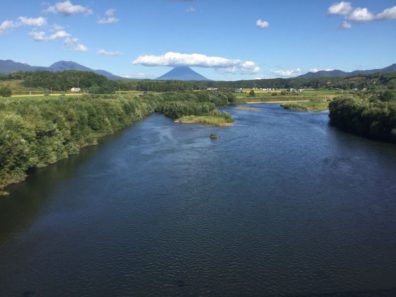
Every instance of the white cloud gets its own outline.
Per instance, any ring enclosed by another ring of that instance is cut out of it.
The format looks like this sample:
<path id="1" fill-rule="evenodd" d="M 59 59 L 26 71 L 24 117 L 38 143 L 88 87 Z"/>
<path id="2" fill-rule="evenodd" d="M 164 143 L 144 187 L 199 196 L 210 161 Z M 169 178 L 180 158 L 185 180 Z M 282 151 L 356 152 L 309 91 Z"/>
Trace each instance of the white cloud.
<path id="1" fill-rule="evenodd" d="M 116 10 L 114 9 L 109 9 L 105 12 L 105 16 L 101 18 L 98 20 L 98 24 L 113 24 L 118 22 L 119 20 L 115 15 Z"/>
<path id="2" fill-rule="evenodd" d="M 396 19 L 396 6 L 393 6 L 393 7 L 385 9 L 384 11 L 378 14 L 377 14 L 376 18 L 379 20 L 385 20 Z"/>
<path id="3" fill-rule="evenodd" d="M 39 42 L 61 40 L 64 42 L 65 46 L 69 48 L 74 51 L 85 52 L 89 49 L 76 38 L 62 28 L 60 27 L 56 27 L 55 31 L 51 34 L 47 34 L 46 32 L 42 31 L 33 31 L 29 33 L 33 40 Z"/>
<path id="4" fill-rule="evenodd" d="M 67 32 L 64 30 L 58 30 L 60 31 L 56 31 L 47 38 L 50 40 L 65 39 L 71 37 L 71 35 Z"/>
<path id="5" fill-rule="evenodd" d="M 352 24 L 351 23 L 347 21 L 343 21 L 340 25 L 341 30 L 342 29 L 347 29 L 345 30 L 350 29 L 352 28 Z"/>
<path id="6" fill-rule="evenodd" d="M 47 24 L 47 20 L 43 17 L 31 18 L 20 16 L 16 21 L 12 20 L 6 20 L 1 23 L 0 24 L 0 34 L 12 29 L 22 27 L 24 26 L 39 27 L 45 26 Z"/>
<path id="7" fill-rule="evenodd" d="M 66 39 L 65 40 L 65 45 L 69 47 L 71 50 L 80 52 L 84 52 L 88 51 L 88 49 L 84 44 L 80 43 L 78 39 L 76 38 L 68 38 Z"/>
<path id="8" fill-rule="evenodd" d="M 4 33 L 5 32 L 14 28 L 18 27 L 18 24 L 11 20 L 6 20 L 1 23 L 0 24 L 0 34 Z"/>
<path id="9" fill-rule="evenodd" d="M 368 8 L 353 8 L 350 2 L 346 2 L 342 1 L 342 2 L 334 4 L 328 8 L 328 14 L 341 15 L 345 15 L 344 21 L 340 24 L 340 28 L 345 29 L 352 29 L 352 22 L 366 22 L 396 19 L 396 6 L 384 9 L 383 11 L 377 14 L 372 13 Z"/>
<path id="10" fill-rule="evenodd" d="M 85 7 L 80 5 L 75 5 L 70 1 L 65 1 L 63 2 L 59 2 L 52 6 L 48 7 L 47 12 L 56 14 L 60 14 L 66 16 L 74 15 L 77 14 L 91 15 L 93 12 L 89 7 Z"/>
<path id="11" fill-rule="evenodd" d="M 302 73 L 302 72 L 300 68 L 295 68 L 297 69 L 283 70 L 277 70 L 271 71 L 271 73 L 277 75 L 277 76 L 288 77 L 296 76 Z"/>
<path id="12" fill-rule="evenodd" d="M 313 68 L 308 71 L 311 72 L 315 73 L 321 71 L 333 71 L 334 69 L 329 68 L 323 69 L 317 68 Z"/>
<path id="13" fill-rule="evenodd" d="M 221 57 L 211 56 L 206 56 L 208 55 L 193 53 L 195 54 L 186 54 L 174 52 L 168 52 L 163 55 L 142 55 L 135 59 L 132 63 L 136 65 L 138 64 L 146 66 L 168 66 L 172 67 L 183 66 L 200 67 L 217 69 L 221 69 L 228 72 L 236 72 L 250 74 L 254 73 L 258 73 L 261 69 L 252 61 L 244 61 L 237 59 L 229 59 Z"/>
<path id="14" fill-rule="evenodd" d="M 32 18 L 30 18 L 22 16 L 18 18 L 18 20 L 21 25 L 30 26 L 41 27 L 47 25 L 47 21 L 46 18 L 42 17 Z"/>
<path id="15" fill-rule="evenodd" d="M 328 9 L 328 13 L 334 15 L 347 15 L 353 10 L 352 6 L 350 2 L 346 2 L 342 1 L 343 2 L 336 3 L 329 7 Z"/>
<path id="16" fill-rule="evenodd" d="M 256 22 L 256 26 L 259 28 L 263 29 L 268 28 L 270 24 L 268 23 L 270 22 L 260 19 L 259 18 Z"/>
<path id="17" fill-rule="evenodd" d="M 120 56 L 122 53 L 118 51 L 110 51 L 103 49 L 99 49 L 97 53 L 100 55 L 104 56 L 108 56 L 112 57 L 116 56 Z"/>
<path id="18" fill-rule="evenodd" d="M 373 21 L 375 18 L 374 14 L 373 14 L 366 8 L 357 8 L 352 11 L 352 12 L 348 17 L 347 19 L 351 21 L 360 22 L 364 22 Z"/>
<path id="19" fill-rule="evenodd" d="M 36 41 L 44 41 L 48 40 L 47 37 L 46 33 L 43 31 L 33 31 L 29 33 L 29 34 L 35 42 Z"/>

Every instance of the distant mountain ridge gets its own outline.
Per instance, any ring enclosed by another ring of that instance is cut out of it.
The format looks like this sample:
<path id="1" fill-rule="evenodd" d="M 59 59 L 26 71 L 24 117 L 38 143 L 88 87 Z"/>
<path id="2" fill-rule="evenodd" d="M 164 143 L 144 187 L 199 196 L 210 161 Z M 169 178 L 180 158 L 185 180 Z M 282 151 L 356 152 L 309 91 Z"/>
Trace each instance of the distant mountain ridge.
<path id="1" fill-rule="evenodd" d="M 121 77 L 104 70 L 95 70 L 72 61 L 59 61 L 47 67 L 38 66 L 34 66 L 24 63 L 16 62 L 12 60 L 0 60 L 0 74 L 7 74 L 15 72 L 51 71 L 55 72 L 69 70 L 73 70 L 91 72 L 104 76 L 110 79 L 116 80 L 127 79 L 122 77 Z M 296 77 L 298 78 L 332 78 L 330 77 L 339 78 L 361 75 L 368 75 L 376 73 L 389 73 L 396 72 L 396 63 L 387 67 L 378 69 L 366 70 L 358 70 L 350 72 L 347 72 L 339 70 L 335 70 L 311 72 Z M 209 79 L 200 74 L 188 67 L 176 67 L 163 75 L 157 78 L 157 80 L 169 80 L 192 81 L 208 81 Z"/>
<path id="2" fill-rule="evenodd" d="M 346 72 L 339 70 L 334 70 L 324 71 L 326 70 L 315 72 L 309 72 L 303 75 L 298 76 L 298 78 L 328 78 L 332 77 L 339 78 L 355 76 L 360 75 L 368 75 L 376 73 L 389 73 L 396 72 L 396 64 L 393 64 L 389 66 L 384 68 L 379 69 L 365 70 L 358 70 L 350 72 Z"/>
<path id="3" fill-rule="evenodd" d="M 190 81 L 206 81 L 210 80 L 188 67 L 184 66 L 179 66 L 181 67 L 176 67 L 171 70 L 163 75 L 157 78 L 157 80 L 171 80 Z"/>
<path id="4" fill-rule="evenodd" d="M 97 74 L 102 75 L 110 79 L 116 80 L 121 79 L 125 79 L 125 78 L 118 76 L 104 70 L 95 70 L 79 64 L 75 62 L 71 61 L 59 61 L 55 63 L 48 67 L 34 66 L 28 64 L 12 61 L 14 60 L 0 60 L 0 74 L 7 74 L 15 72 L 25 72 L 44 71 L 61 72 L 59 71 L 73 70 L 89 72 L 93 72 Z"/>

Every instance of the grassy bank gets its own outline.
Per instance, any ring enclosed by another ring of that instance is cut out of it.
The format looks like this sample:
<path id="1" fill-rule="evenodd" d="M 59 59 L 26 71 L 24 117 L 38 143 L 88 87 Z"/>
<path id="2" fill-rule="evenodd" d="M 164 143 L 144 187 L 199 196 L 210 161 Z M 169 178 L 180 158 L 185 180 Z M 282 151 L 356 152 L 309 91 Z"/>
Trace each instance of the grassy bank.
<path id="1" fill-rule="evenodd" d="M 191 116 L 184 116 L 180 118 L 175 120 L 176 123 L 189 124 L 199 124 L 215 126 L 224 127 L 230 126 L 232 125 L 234 121 L 230 115 L 225 113 L 221 113 L 223 114 L 206 115 L 200 116 L 189 115 Z"/>
<path id="2" fill-rule="evenodd" d="M 160 112 L 174 119 L 189 115 L 206 115 L 216 113 L 218 106 L 223 106 L 232 102 L 232 95 L 219 92 L 215 93 L 199 92 L 194 93 L 178 92 L 156 94 L 148 94 L 137 96 L 114 94 L 109 95 L 77 96 L 1 98 L 0 103 L 0 191 L 7 185 L 24 180 L 29 170 L 52 164 L 73 154 L 77 154 L 82 147 L 96 144 L 99 138 L 108 135 L 141 119 L 155 111 Z"/>
<path id="3" fill-rule="evenodd" d="M 317 112 L 324 111 L 328 109 L 329 102 L 325 100 L 320 100 L 322 101 L 312 101 L 302 102 L 284 103 L 280 106 L 286 109 L 294 111 L 313 112 Z"/>

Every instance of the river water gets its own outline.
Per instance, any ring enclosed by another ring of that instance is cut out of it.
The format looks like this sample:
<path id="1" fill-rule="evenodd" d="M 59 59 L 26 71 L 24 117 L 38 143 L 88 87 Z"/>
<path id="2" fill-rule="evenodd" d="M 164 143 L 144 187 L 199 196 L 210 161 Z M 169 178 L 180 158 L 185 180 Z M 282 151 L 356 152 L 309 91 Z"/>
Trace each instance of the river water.
<path id="1" fill-rule="evenodd" d="M 303 113 L 286 111 L 275 105 L 255 105 L 256 111 L 228 109 L 237 121 L 233 127 L 221 128 L 176 124 L 164 116 L 155 114 L 127 129 L 102 141 L 98 146 L 85 149 L 78 155 L 32 174 L 27 181 L 9 188 L 10 197 L 0 199 L 0 297 L 127 296 L 387 296 L 396 296 L 396 146 L 364 139 L 338 131 L 328 126 L 328 113 Z M 210 133 L 218 133 L 219 140 L 209 140 Z"/>

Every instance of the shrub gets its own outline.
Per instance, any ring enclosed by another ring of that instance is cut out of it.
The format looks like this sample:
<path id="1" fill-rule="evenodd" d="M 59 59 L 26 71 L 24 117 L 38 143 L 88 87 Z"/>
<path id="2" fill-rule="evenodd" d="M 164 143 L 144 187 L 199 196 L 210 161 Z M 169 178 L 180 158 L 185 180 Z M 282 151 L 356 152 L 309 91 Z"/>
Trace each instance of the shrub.
<path id="1" fill-rule="evenodd" d="M 12 90 L 8 87 L 0 87 L 0 96 L 3 97 L 11 97 L 12 95 Z"/>

